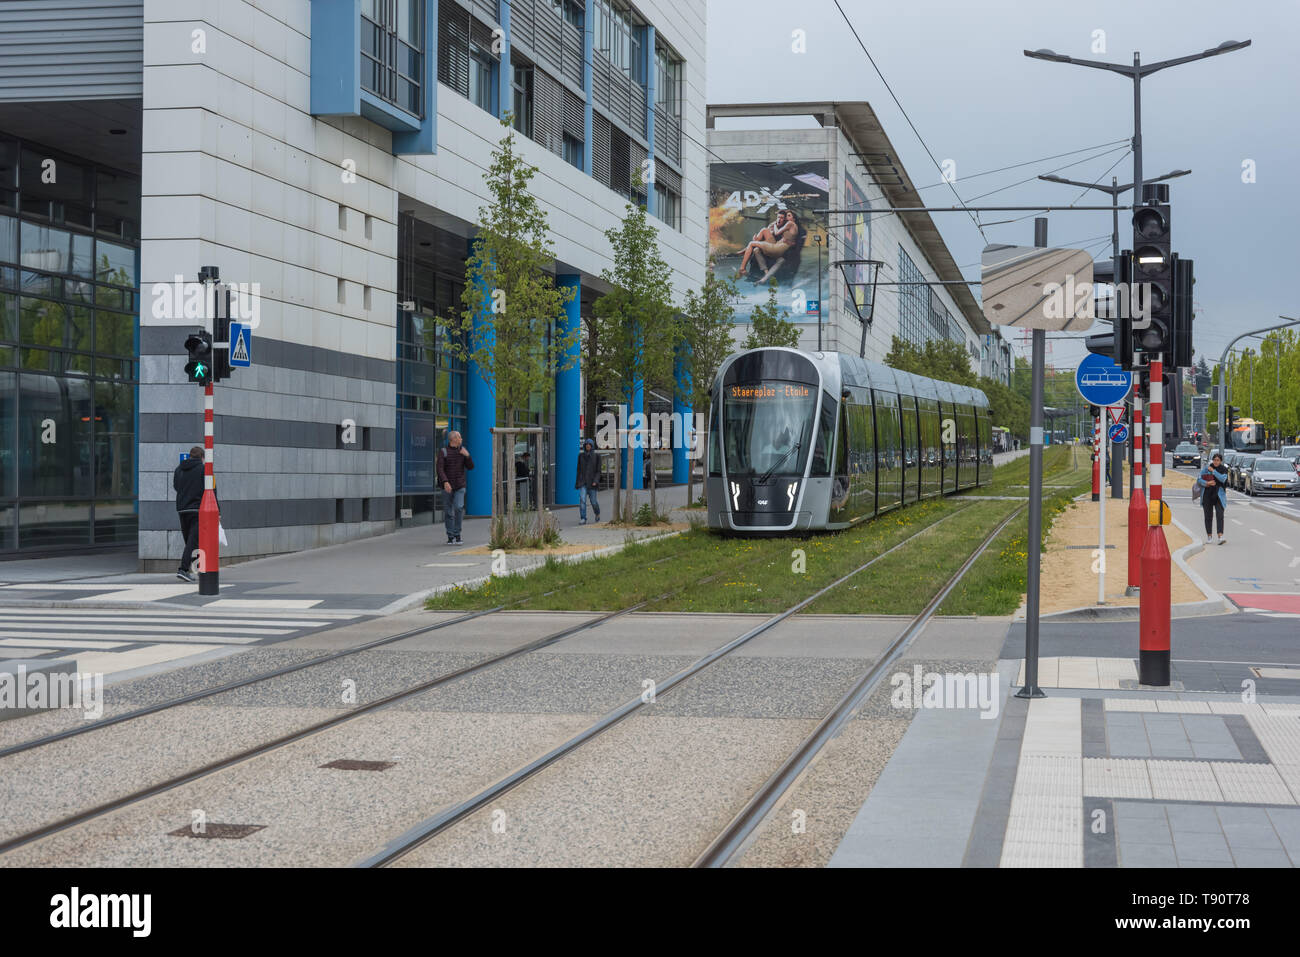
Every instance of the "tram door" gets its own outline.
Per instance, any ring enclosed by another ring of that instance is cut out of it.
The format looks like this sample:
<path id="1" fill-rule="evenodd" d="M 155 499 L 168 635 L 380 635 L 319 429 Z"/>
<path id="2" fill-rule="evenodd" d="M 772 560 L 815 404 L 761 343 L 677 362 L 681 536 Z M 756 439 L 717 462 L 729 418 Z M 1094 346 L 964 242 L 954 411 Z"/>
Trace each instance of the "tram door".
<path id="1" fill-rule="evenodd" d="M 900 395 L 903 442 L 903 502 L 908 503 L 918 501 L 920 492 L 921 458 L 919 444 L 919 432 L 915 397 L 908 395 Z"/>
<path id="2" fill-rule="evenodd" d="M 878 467 L 877 494 L 878 511 L 883 511 L 901 504 L 903 487 L 903 461 L 899 401 L 898 394 L 873 390 L 876 415 L 876 446 Z"/>

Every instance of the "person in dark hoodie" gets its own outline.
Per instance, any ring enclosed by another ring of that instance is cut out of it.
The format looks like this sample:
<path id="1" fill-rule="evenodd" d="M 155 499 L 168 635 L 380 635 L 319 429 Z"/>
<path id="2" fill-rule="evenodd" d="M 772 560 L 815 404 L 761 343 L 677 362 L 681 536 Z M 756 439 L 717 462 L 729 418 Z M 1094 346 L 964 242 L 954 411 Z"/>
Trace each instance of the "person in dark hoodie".
<path id="1" fill-rule="evenodd" d="M 600 522 L 600 508 L 597 497 L 600 474 L 600 457 L 594 450 L 594 443 L 589 439 L 584 441 L 583 450 L 578 456 L 575 485 L 579 492 L 580 524 L 587 524 L 587 503 L 590 499 L 596 524 Z"/>
<path id="2" fill-rule="evenodd" d="M 173 474 L 173 486 L 176 493 L 176 505 L 184 544 L 182 557 L 176 577 L 191 584 L 197 581 L 191 570 L 194 555 L 198 548 L 199 528 L 199 511 L 205 487 L 204 476 L 204 451 L 202 447 L 195 446 L 190 449 L 188 457 L 179 463 Z"/>

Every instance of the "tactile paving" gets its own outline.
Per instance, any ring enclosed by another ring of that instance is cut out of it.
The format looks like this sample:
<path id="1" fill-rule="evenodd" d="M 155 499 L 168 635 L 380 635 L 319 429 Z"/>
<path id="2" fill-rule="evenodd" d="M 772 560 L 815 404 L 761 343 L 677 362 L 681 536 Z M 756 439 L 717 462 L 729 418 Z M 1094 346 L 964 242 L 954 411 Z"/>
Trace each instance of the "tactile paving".
<path id="1" fill-rule="evenodd" d="M 1105 710 L 1127 712 L 1154 712 L 1158 711 L 1157 702 L 1153 699 L 1129 698 L 1117 699 L 1113 698 L 1104 699 Z"/>
<path id="2" fill-rule="evenodd" d="M 1151 782 L 1153 799 L 1168 800 L 1218 802 L 1223 801 L 1223 795 L 1209 762 L 1157 760 L 1148 760 L 1147 767 Z"/>
<path id="3" fill-rule="evenodd" d="M 1085 796 L 1094 797 L 1152 799 L 1152 789 L 1145 759 L 1085 758 L 1083 762 L 1083 787 Z"/>
<path id="4" fill-rule="evenodd" d="M 1236 762 L 1211 762 L 1211 766 L 1226 802 L 1261 804 L 1295 804 L 1296 800 L 1277 770 L 1273 765 Z"/>
<path id="5" fill-rule="evenodd" d="M 1207 714 L 1211 713 L 1208 701 L 1191 701 L 1172 699 L 1162 699 L 1157 701 L 1157 710 L 1162 713 L 1194 713 Z"/>

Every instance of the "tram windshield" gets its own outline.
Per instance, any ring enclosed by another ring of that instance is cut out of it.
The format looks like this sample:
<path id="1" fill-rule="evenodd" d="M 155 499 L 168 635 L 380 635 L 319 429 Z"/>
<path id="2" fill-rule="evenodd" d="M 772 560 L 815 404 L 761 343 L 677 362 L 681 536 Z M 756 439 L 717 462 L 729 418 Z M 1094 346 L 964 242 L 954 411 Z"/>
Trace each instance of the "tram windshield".
<path id="1" fill-rule="evenodd" d="M 736 384 L 725 387 L 723 426 L 727 473 L 733 477 L 748 476 L 769 478 L 773 475 L 802 475 L 809 453 L 818 392 L 816 387 L 810 384 L 773 380 Z"/>

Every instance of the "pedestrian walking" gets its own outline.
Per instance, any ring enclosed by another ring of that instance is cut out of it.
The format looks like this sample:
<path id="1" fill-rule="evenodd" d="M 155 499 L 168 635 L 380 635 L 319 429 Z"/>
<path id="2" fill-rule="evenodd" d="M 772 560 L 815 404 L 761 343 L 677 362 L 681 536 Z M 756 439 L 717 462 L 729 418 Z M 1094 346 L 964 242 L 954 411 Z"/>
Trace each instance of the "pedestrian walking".
<path id="1" fill-rule="evenodd" d="M 473 460 L 465 447 L 460 433 L 454 430 L 449 432 L 447 445 L 438 450 L 436 464 L 437 476 L 443 491 L 444 522 L 447 535 L 447 544 L 463 544 L 461 537 L 467 482 L 467 471 L 474 468 Z"/>
<path id="2" fill-rule="evenodd" d="M 1229 475 L 1223 464 L 1222 454 L 1215 453 L 1208 465 L 1203 468 L 1196 483 L 1199 489 L 1204 515 L 1207 545 L 1212 543 L 1212 526 L 1217 515 L 1217 542 L 1220 546 L 1225 543 L 1224 532 L 1224 516 L 1226 505 L 1226 491 Z"/>
<path id="3" fill-rule="evenodd" d="M 600 523 L 600 508 L 597 496 L 600 474 L 600 457 L 594 450 L 594 443 L 589 439 L 584 442 L 583 450 L 578 456 L 575 485 L 579 492 L 580 524 L 587 524 L 587 504 L 589 500 L 593 510 L 595 523 Z"/>
<path id="4" fill-rule="evenodd" d="M 203 447 L 195 446 L 190 449 L 187 457 L 180 462 L 173 474 L 173 487 L 176 493 L 175 505 L 178 515 L 182 537 L 184 541 L 183 552 L 176 578 L 191 583 L 198 581 L 191 570 L 193 558 L 198 548 L 199 528 L 199 512 L 205 488 L 204 475 L 204 461 L 205 453 Z"/>

